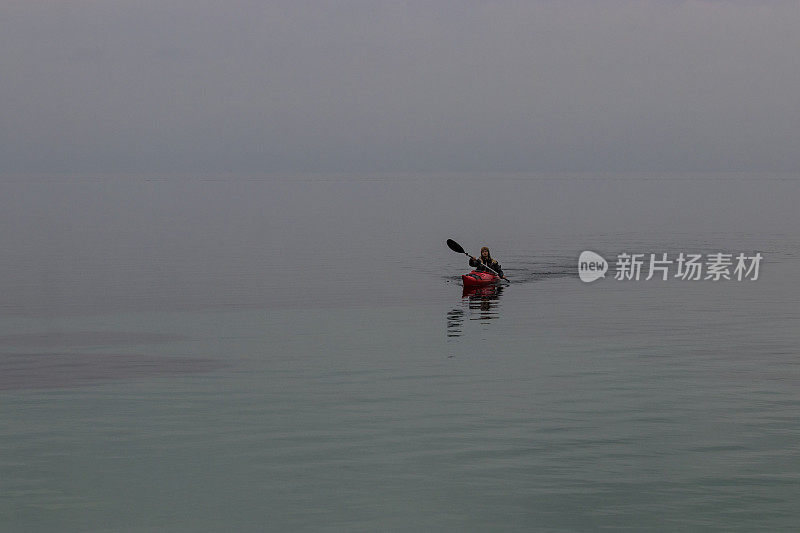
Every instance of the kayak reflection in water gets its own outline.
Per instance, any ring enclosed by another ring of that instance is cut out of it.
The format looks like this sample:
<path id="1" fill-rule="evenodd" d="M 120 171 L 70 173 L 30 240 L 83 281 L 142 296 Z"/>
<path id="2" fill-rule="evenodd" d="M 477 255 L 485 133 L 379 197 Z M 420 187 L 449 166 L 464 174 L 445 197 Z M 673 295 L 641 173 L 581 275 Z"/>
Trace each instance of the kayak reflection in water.
<path id="1" fill-rule="evenodd" d="M 483 272 L 493 270 L 498 274 L 500 278 L 505 279 L 502 269 L 498 261 L 492 258 L 488 247 L 484 246 L 481 250 L 480 258 L 476 258 L 470 255 L 469 265 L 479 272 Z"/>
<path id="2" fill-rule="evenodd" d="M 471 288 L 464 288 L 461 299 L 468 298 L 468 306 L 471 311 L 479 311 L 476 317 L 471 320 L 490 320 L 499 318 L 499 309 L 500 297 L 504 288 L 501 286 L 487 286 L 489 287 Z"/>
<path id="3" fill-rule="evenodd" d="M 479 321 L 483 323 L 500 318 L 500 297 L 504 289 L 503 286 L 492 285 L 483 287 L 464 287 L 462 295 L 462 308 L 455 308 L 449 311 L 446 316 L 447 330 L 447 337 L 461 337 L 464 331 L 465 321 Z"/>

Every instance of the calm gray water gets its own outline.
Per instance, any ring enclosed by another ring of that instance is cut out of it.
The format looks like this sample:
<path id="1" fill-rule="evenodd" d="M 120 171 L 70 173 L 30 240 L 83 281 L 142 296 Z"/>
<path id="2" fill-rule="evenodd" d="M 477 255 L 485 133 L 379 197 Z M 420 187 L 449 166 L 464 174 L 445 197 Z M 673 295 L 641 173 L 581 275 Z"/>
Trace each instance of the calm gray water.
<path id="1" fill-rule="evenodd" d="M 800 180 L 774 176 L 382 177 L 4 179 L 0 183 L 0 527 L 5 531 L 248 531 L 501 530 L 795 531 L 800 517 L 800 240 L 797 233 Z M 765 255 L 758 281 L 599 281 L 586 285 L 577 278 L 577 256 L 587 248 L 613 257 L 620 252 L 756 252 Z M 458 275 L 468 270 L 465 259 L 444 247 L 449 236 L 474 252 L 487 243 L 514 282 L 498 293 L 463 295 Z"/>

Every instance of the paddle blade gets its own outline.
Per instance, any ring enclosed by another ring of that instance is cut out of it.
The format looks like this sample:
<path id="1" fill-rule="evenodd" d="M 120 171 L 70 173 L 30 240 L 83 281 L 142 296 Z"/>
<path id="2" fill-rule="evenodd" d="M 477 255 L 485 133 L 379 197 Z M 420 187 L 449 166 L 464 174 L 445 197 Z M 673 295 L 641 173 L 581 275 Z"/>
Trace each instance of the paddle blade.
<path id="1" fill-rule="evenodd" d="M 446 243 L 448 247 L 452 250 L 457 253 L 465 253 L 465 252 L 462 246 L 453 240 L 451 239 L 447 239 Z"/>

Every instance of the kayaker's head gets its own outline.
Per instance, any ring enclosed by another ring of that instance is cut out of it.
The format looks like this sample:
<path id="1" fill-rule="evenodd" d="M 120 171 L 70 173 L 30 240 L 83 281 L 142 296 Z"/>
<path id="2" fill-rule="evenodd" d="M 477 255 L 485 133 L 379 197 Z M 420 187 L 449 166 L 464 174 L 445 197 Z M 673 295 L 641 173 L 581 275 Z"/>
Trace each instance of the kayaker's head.
<path id="1" fill-rule="evenodd" d="M 485 246 L 481 248 L 481 258 L 485 260 L 490 260 L 491 258 L 490 252 L 488 247 Z"/>

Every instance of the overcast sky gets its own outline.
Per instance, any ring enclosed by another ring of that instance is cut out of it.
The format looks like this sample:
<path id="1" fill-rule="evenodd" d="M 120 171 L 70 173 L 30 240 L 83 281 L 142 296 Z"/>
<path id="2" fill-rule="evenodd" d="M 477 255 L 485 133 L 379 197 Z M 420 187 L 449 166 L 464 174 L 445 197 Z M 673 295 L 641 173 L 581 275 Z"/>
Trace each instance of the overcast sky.
<path id="1" fill-rule="evenodd" d="M 0 173 L 116 173 L 227 172 L 235 173 L 509 171 L 532 172 L 570 171 L 611 172 L 800 171 L 800 2 L 693 1 L 405 2 L 200 1 L 196 0 L 0 0 Z"/>

